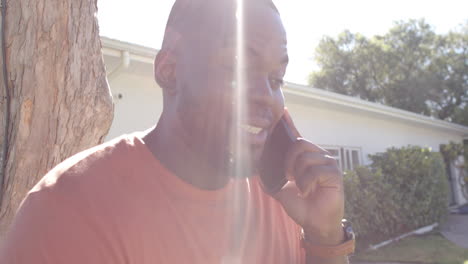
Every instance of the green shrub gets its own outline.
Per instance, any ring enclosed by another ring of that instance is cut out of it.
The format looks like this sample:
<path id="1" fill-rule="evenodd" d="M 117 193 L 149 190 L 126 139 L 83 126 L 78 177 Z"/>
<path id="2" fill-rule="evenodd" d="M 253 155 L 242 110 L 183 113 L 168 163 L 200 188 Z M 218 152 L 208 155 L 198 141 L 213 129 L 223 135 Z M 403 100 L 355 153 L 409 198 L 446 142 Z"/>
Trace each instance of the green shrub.
<path id="1" fill-rule="evenodd" d="M 362 167 L 346 172 L 344 178 L 346 199 L 345 216 L 351 220 L 359 237 L 360 247 L 388 239 L 426 225 L 442 221 L 447 214 L 448 202 L 448 183 L 443 159 L 439 153 L 432 152 L 428 149 L 412 146 L 400 148 L 390 148 L 384 153 L 369 156 L 372 162 L 370 168 Z"/>
<path id="2" fill-rule="evenodd" d="M 347 171 L 344 177 L 346 203 L 345 206 L 345 212 L 346 218 L 350 220 L 356 233 L 360 240 L 363 238 L 369 238 L 371 234 L 379 234 L 379 223 L 383 223 L 382 219 L 380 219 L 380 214 L 376 214 L 379 201 L 378 193 L 382 193 L 382 188 L 385 187 L 382 180 L 383 178 L 381 173 L 373 173 L 368 167 L 360 167 L 352 171 Z"/>

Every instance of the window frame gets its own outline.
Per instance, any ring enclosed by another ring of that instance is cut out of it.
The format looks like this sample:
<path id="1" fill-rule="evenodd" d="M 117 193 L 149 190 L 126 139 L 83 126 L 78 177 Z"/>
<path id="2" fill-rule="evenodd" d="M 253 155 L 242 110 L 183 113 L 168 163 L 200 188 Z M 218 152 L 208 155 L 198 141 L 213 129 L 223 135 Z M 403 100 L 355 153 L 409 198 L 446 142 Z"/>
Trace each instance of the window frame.
<path id="1" fill-rule="evenodd" d="M 362 148 L 360 147 L 347 146 L 327 145 L 320 145 L 320 146 L 328 151 L 330 150 L 334 150 L 338 152 L 338 156 L 334 155 L 331 156 L 335 158 L 336 158 L 339 166 L 342 171 L 350 170 L 354 170 L 355 166 L 359 166 L 363 165 L 363 159 Z M 354 164 L 353 159 L 353 151 L 357 151 L 357 155 L 358 159 L 357 165 Z M 349 161 L 349 165 L 348 167 L 348 163 Z"/>

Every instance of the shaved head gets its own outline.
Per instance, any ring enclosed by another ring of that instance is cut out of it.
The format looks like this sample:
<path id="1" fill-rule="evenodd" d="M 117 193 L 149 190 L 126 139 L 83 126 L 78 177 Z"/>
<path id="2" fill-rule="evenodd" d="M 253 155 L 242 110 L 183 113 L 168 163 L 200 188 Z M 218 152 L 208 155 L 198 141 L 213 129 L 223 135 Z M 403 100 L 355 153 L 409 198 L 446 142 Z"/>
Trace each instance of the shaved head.
<path id="1" fill-rule="evenodd" d="M 199 34 L 199 31 L 208 31 L 222 38 L 231 37 L 226 35 L 232 33 L 230 29 L 236 22 L 237 0 L 176 0 L 171 10 L 167 23 L 162 45 L 162 50 L 177 53 L 178 47 L 180 47 L 181 41 L 190 41 L 189 35 Z M 264 5 L 270 8 L 279 14 L 277 9 L 271 0 L 245 0 L 244 4 L 244 8 L 248 8 L 253 5 Z"/>

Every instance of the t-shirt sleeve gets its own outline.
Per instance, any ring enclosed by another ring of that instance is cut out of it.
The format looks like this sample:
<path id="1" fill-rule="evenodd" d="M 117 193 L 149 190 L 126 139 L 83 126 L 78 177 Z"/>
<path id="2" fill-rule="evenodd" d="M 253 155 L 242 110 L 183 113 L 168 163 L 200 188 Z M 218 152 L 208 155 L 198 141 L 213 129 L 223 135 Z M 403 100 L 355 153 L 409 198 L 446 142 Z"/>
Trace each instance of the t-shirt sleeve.
<path id="1" fill-rule="evenodd" d="M 71 264 L 86 263 L 123 263 L 120 257 L 113 252 L 111 243 L 105 239 L 103 235 L 93 228 L 92 222 L 86 220 L 86 214 L 82 214 L 76 205 L 69 204 L 52 192 L 41 190 L 36 192 L 32 192 L 26 197 L 21 206 L 8 233 L 0 251 L 0 263 L 19 264 L 33 263 L 38 264 L 56 264 L 67 263 Z"/>

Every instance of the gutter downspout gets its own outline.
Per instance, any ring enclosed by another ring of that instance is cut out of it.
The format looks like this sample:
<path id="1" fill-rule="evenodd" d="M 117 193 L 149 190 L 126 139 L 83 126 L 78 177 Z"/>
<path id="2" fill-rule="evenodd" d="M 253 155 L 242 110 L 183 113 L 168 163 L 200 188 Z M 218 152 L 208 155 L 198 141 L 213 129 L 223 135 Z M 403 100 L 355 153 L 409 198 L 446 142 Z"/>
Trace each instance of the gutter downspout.
<path id="1" fill-rule="evenodd" d="M 121 54 L 121 61 L 119 65 L 114 69 L 108 73 L 107 77 L 109 82 L 116 78 L 123 70 L 128 68 L 131 60 L 129 51 L 122 51 Z"/>

